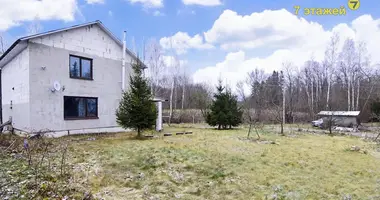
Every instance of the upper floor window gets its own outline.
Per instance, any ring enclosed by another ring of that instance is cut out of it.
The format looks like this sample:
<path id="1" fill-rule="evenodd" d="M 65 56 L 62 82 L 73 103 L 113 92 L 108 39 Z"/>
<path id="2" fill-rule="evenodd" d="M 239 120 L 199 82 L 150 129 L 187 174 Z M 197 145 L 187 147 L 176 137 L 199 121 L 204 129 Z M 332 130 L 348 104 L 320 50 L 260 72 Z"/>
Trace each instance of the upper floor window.
<path id="1" fill-rule="evenodd" d="M 71 54 L 69 58 L 70 68 L 70 78 L 86 79 L 91 80 L 93 79 L 93 74 L 92 59 L 81 57 L 72 55 Z"/>

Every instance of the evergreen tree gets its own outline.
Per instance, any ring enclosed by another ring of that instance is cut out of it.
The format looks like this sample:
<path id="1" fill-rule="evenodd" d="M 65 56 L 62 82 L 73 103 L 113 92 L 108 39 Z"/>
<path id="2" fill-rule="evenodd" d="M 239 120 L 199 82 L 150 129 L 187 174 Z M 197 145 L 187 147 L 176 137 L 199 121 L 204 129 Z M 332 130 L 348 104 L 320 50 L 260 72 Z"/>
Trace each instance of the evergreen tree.
<path id="1" fill-rule="evenodd" d="M 211 126 L 218 126 L 218 129 L 224 128 L 222 129 L 230 128 L 233 126 L 237 126 L 241 123 L 242 115 L 242 110 L 238 107 L 237 98 L 236 96 L 232 95 L 231 91 L 222 86 L 221 80 L 217 87 L 217 91 L 214 95 L 214 99 L 210 108 L 210 112 L 206 113 L 206 122 Z"/>
<path id="2" fill-rule="evenodd" d="M 154 126 L 156 118 L 156 108 L 154 103 L 152 100 L 152 96 L 150 87 L 148 86 L 148 82 L 143 76 L 142 67 L 142 63 L 139 61 L 131 65 L 134 73 L 130 77 L 130 89 L 123 92 L 123 96 L 120 102 L 119 107 L 116 112 L 117 119 L 117 123 L 124 128 L 131 128 L 138 131 L 138 137 L 141 137 L 141 132 L 146 129 L 150 129 Z"/>
<path id="3" fill-rule="evenodd" d="M 230 90 L 227 90 L 226 93 L 226 98 L 228 102 L 228 112 L 227 116 L 229 128 L 233 127 L 231 126 L 235 127 L 242 123 L 242 117 L 243 113 L 242 109 L 238 106 L 237 96 L 232 94 Z"/>

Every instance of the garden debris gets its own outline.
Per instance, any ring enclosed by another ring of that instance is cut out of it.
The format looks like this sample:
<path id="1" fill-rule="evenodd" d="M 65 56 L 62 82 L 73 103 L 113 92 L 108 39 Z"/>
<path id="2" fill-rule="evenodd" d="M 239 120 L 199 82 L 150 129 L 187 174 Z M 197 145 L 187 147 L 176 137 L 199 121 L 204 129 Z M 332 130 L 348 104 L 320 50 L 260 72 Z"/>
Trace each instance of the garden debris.
<path id="1" fill-rule="evenodd" d="M 257 143 L 262 144 L 274 144 L 278 145 L 280 144 L 274 141 L 257 141 Z"/>
<path id="2" fill-rule="evenodd" d="M 344 194 L 343 200 L 351 200 L 352 198 L 350 194 L 346 194 L 345 196 Z"/>
<path id="3" fill-rule="evenodd" d="M 178 183 L 179 182 L 183 182 L 184 180 L 184 175 L 181 173 L 175 170 L 174 171 L 170 170 L 168 174 L 169 174 L 169 175 L 174 181 Z"/>
<path id="4" fill-rule="evenodd" d="M 339 132 L 356 132 L 359 130 L 357 128 L 353 128 L 343 127 L 339 127 L 337 126 L 332 129 Z"/>
<path id="5" fill-rule="evenodd" d="M 138 178 L 141 179 L 143 179 L 145 176 L 145 174 L 141 172 L 138 174 Z"/>
<path id="6" fill-rule="evenodd" d="M 360 147 L 358 146 L 352 146 L 350 150 L 353 151 L 360 151 Z"/>

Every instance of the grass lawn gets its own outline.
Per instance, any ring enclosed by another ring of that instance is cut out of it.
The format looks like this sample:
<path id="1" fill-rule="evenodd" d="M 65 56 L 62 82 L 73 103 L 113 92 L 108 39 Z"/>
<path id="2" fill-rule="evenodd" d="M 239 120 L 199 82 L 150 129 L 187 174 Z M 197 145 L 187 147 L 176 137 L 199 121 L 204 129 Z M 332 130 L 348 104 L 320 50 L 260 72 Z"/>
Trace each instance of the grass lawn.
<path id="1" fill-rule="evenodd" d="M 66 137 L 65 140 L 72 140 L 70 148 L 70 162 L 74 163 L 73 170 L 73 180 L 80 183 L 97 197 L 108 199 L 248 199 L 295 199 L 341 199 L 349 196 L 353 199 L 380 199 L 380 153 L 376 144 L 349 137 L 299 134 L 285 137 L 269 133 L 263 133 L 261 140 L 275 141 L 276 145 L 246 139 L 246 129 L 220 131 L 209 129 L 187 128 L 185 129 L 193 131 L 193 135 L 176 135 L 141 141 L 133 139 L 133 134 L 129 133 L 99 136 L 86 136 Z M 184 128 L 166 128 L 165 132 L 173 133 L 184 130 Z M 349 149 L 354 145 L 362 147 L 360 152 L 354 152 Z M 80 140 L 78 139 L 94 137 L 97 140 Z"/>

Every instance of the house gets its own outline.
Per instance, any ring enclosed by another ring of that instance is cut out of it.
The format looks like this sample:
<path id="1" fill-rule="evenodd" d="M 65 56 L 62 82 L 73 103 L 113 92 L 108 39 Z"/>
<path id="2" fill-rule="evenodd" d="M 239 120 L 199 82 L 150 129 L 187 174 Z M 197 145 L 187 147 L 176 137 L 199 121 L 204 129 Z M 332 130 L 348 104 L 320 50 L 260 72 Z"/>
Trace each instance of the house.
<path id="1" fill-rule="evenodd" d="M 323 121 L 323 123 L 325 123 L 331 120 L 335 126 L 348 127 L 357 127 L 360 123 L 359 117 L 360 113 L 360 111 L 321 111 L 317 114 Z"/>
<path id="2" fill-rule="evenodd" d="M 11 118 L 14 129 L 21 132 L 28 132 L 45 131 L 60 135 L 101 132 L 111 132 L 124 131 L 117 125 L 115 113 L 122 96 L 122 90 L 128 86 L 131 69 L 131 63 L 139 59 L 125 47 L 124 43 L 117 39 L 100 21 L 96 21 L 20 38 L 0 57 L 1 79 L 1 91 L 2 119 L 6 121 Z"/>

